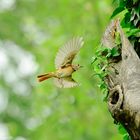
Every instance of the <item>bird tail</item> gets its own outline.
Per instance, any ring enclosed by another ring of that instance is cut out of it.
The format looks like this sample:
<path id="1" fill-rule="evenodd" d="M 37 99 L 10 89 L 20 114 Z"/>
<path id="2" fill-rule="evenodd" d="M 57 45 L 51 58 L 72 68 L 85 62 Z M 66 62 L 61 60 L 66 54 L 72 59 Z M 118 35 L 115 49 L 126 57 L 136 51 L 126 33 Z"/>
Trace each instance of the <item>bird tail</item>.
<path id="1" fill-rule="evenodd" d="M 48 74 L 38 75 L 37 77 L 39 82 L 41 82 L 50 78 L 54 77 L 54 73 L 46 73 Z"/>

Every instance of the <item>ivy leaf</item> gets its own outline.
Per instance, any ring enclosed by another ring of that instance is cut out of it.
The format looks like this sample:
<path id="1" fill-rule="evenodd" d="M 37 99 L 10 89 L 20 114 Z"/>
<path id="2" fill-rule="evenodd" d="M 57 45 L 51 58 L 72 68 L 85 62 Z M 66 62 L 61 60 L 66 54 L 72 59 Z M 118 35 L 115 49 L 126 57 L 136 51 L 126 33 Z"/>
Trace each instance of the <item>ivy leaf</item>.
<path id="1" fill-rule="evenodd" d="M 123 140 L 130 140 L 129 135 L 127 133 L 123 138 Z"/>
<path id="2" fill-rule="evenodd" d="M 127 22 L 126 21 L 127 17 L 126 17 L 122 19 L 121 23 L 121 27 L 124 28 L 130 28 L 131 27 L 131 23 Z"/>
<path id="3" fill-rule="evenodd" d="M 140 34 L 140 29 L 132 29 L 131 31 L 130 29 L 128 33 L 127 31 L 127 36 L 130 37 L 130 36 Z"/>
<path id="4" fill-rule="evenodd" d="M 91 64 L 95 63 L 95 62 L 97 59 L 98 58 L 93 56 L 91 62 Z"/>
<path id="5" fill-rule="evenodd" d="M 104 55 L 106 57 L 110 57 L 111 53 L 110 55 L 110 48 L 104 48 L 103 52 L 102 50 L 102 55 Z"/>
<path id="6" fill-rule="evenodd" d="M 105 56 L 108 58 L 111 56 L 111 52 L 107 52 L 109 53 Z"/>
<path id="7" fill-rule="evenodd" d="M 119 56 L 121 54 L 119 53 L 117 48 L 113 48 L 111 51 L 111 55 L 115 57 L 115 56 Z"/>
<path id="8" fill-rule="evenodd" d="M 106 87 L 107 89 L 107 86 L 105 82 L 102 82 L 98 85 L 101 90 L 105 89 Z"/>
<path id="9" fill-rule="evenodd" d="M 125 9 L 125 8 L 121 6 L 121 7 L 116 8 L 111 16 L 111 19 L 117 15 Z"/>
<path id="10" fill-rule="evenodd" d="M 130 22 L 131 16 L 132 16 L 130 12 L 128 11 L 125 15 L 124 20 L 125 18 L 125 23 L 129 23 L 131 25 L 129 22 Z"/>
<path id="11" fill-rule="evenodd" d="M 120 124 L 118 128 L 119 133 L 125 135 L 123 134 L 127 134 L 127 132 L 125 128 L 123 127 L 124 126 Z"/>
<path id="12" fill-rule="evenodd" d="M 98 74 L 96 75 L 100 75 L 102 72 L 100 67 L 97 63 L 97 65 L 94 65 L 94 71 Z"/>

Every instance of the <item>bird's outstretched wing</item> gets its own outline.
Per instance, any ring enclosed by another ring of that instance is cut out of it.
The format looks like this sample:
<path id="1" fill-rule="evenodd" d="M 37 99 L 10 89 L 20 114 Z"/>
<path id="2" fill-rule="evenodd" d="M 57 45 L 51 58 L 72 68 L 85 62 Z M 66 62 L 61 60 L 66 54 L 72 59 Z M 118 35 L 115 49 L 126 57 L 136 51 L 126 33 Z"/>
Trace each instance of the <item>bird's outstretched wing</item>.
<path id="1" fill-rule="evenodd" d="M 68 77 L 64 78 L 59 78 L 61 79 L 55 78 L 54 81 L 56 86 L 60 88 L 69 88 L 77 86 L 79 86 L 79 84 L 73 79 L 71 78 L 73 77 Z"/>
<path id="2" fill-rule="evenodd" d="M 61 67 L 68 65 L 66 64 L 71 64 L 75 56 L 83 45 L 84 41 L 83 43 L 83 38 L 81 37 L 77 37 L 75 38 L 74 38 L 67 43 L 61 48 L 60 49 L 57 54 L 55 60 L 55 66 L 57 69 Z"/>

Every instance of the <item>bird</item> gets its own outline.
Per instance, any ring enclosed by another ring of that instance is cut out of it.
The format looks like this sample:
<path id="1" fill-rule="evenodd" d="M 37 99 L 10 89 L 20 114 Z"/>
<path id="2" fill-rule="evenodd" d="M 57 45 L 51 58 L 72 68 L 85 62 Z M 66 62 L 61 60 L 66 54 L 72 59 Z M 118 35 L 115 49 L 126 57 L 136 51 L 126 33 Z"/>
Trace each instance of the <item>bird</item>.
<path id="1" fill-rule="evenodd" d="M 73 61 L 75 57 L 79 51 L 83 46 L 84 42 L 82 37 L 77 37 L 73 38 L 69 41 L 62 47 L 59 50 L 56 56 L 55 61 L 55 66 L 56 70 L 52 72 L 48 72 L 48 73 L 37 76 L 39 82 L 41 82 L 50 78 L 54 78 L 54 82 L 57 87 L 62 88 L 71 88 L 79 85 L 79 83 L 78 83 L 72 78 L 72 74 L 84 66 L 82 66 L 78 64 L 73 64 Z"/>

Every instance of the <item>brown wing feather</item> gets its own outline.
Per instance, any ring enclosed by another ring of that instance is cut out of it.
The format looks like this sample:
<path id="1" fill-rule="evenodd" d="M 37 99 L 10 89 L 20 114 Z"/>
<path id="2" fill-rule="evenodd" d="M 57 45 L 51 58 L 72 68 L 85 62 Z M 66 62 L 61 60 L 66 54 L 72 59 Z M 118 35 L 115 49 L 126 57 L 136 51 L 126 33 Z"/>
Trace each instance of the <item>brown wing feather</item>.
<path id="1" fill-rule="evenodd" d="M 71 64 L 75 56 L 83 45 L 83 43 L 84 43 L 82 38 L 80 37 L 76 37 L 78 38 L 74 38 L 67 43 L 61 48 L 60 49 L 57 54 L 55 61 L 55 65 L 57 69 L 58 68 Z"/>

